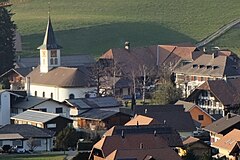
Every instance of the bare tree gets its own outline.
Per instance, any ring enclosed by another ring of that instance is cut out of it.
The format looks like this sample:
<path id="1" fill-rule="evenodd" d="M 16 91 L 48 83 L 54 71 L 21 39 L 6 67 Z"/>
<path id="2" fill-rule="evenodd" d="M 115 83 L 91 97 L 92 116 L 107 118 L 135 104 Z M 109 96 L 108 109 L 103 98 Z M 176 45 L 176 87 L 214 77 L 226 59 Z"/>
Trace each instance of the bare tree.
<path id="1" fill-rule="evenodd" d="M 140 82 L 139 80 L 142 90 L 142 102 L 145 103 L 146 95 L 147 84 L 154 84 L 154 82 L 153 82 L 156 78 L 156 73 L 155 68 L 149 67 L 145 66 L 147 65 L 142 65 L 142 67 L 141 65 L 139 69 L 140 71 Z"/>
<path id="2" fill-rule="evenodd" d="M 106 73 L 106 69 L 105 71 L 103 64 L 99 63 L 101 62 L 97 62 L 91 66 L 90 67 L 89 71 L 90 70 L 89 74 L 91 75 L 89 75 L 91 80 L 95 81 L 97 86 L 97 96 L 100 96 L 100 92 L 101 78 L 102 78 L 107 75 Z"/>
<path id="3" fill-rule="evenodd" d="M 31 137 L 30 137 L 27 142 L 27 146 L 28 146 L 30 151 L 34 151 L 38 146 L 35 139 Z"/>

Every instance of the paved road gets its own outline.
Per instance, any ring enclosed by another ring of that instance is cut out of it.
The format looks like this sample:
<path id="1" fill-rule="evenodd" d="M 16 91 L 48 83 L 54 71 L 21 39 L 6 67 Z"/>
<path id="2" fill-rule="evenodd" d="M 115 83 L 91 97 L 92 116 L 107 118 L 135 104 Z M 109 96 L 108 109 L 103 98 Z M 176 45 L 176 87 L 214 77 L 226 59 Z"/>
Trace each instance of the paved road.
<path id="1" fill-rule="evenodd" d="M 68 160 L 70 160 L 78 154 L 78 151 L 76 150 L 74 151 L 66 151 L 66 155 L 67 155 L 65 159 Z"/>

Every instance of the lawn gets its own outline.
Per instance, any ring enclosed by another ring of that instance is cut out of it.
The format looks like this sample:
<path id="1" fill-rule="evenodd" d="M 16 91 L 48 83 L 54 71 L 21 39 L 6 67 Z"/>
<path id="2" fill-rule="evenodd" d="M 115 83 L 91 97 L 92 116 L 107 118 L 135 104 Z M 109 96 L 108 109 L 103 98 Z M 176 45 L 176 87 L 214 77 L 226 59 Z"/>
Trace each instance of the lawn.
<path id="1" fill-rule="evenodd" d="M 65 157 L 65 155 L 22 155 L 18 154 L 20 155 L 0 155 L 0 160 L 63 160 Z"/>
<path id="2" fill-rule="evenodd" d="M 240 17 L 240 5 L 239 0 L 233 0 L 229 1 L 223 0 L 168 0 L 100 0 L 67 0 L 51 0 L 51 17 L 54 29 L 56 30 L 56 36 L 60 45 L 64 46 L 63 54 L 73 54 L 86 53 L 98 56 L 110 48 L 122 47 L 125 41 L 130 41 L 133 46 L 142 46 L 154 44 L 164 44 L 184 42 L 189 42 L 196 43 L 225 24 L 235 19 Z M 38 56 L 38 52 L 36 49 L 42 42 L 47 22 L 48 10 L 48 5 L 47 1 L 29 0 L 11 0 L 14 4 L 11 8 L 14 13 L 16 13 L 13 17 L 17 25 L 20 32 L 23 36 L 24 50 L 23 55 Z"/>

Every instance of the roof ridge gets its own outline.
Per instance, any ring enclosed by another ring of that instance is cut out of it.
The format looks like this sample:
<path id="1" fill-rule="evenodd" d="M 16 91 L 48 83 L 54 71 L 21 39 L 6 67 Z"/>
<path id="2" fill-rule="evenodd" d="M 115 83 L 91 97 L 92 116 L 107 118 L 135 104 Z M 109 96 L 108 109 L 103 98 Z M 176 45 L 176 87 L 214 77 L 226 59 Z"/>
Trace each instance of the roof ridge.
<path id="1" fill-rule="evenodd" d="M 60 116 L 60 114 L 52 113 L 48 112 L 44 112 L 30 109 L 27 110 L 27 111 L 40 113 L 47 114 L 51 115 Z"/>

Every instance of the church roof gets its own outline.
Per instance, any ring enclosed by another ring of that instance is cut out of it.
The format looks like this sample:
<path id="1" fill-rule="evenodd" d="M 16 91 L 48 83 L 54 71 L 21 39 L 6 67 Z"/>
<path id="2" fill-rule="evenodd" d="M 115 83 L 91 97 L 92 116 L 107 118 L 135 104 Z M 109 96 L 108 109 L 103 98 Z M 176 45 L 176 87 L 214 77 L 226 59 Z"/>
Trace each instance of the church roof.
<path id="1" fill-rule="evenodd" d="M 87 73 L 81 69 L 77 68 L 63 67 L 57 67 L 52 69 L 47 73 L 41 73 L 40 70 L 40 66 L 39 66 L 33 70 L 27 77 L 30 77 L 30 80 L 31 84 L 35 84 L 52 86 L 65 87 L 67 88 L 72 87 L 86 87 L 95 85 L 93 83 L 93 82 L 88 74 L 89 73 Z"/>
<path id="2" fill-rule="evenodd" d="M 45 37 L 42 45 L 37 48 L 40 49 L 48 49 L 46 50 L 53 49 L 58 49 L 62 48 L 61 46 L 57 44 L 54 33 L 52 26 L 50 17 L 49 17 L 47 26 L 45 34 Z"/>

